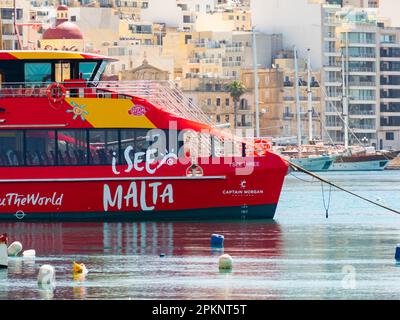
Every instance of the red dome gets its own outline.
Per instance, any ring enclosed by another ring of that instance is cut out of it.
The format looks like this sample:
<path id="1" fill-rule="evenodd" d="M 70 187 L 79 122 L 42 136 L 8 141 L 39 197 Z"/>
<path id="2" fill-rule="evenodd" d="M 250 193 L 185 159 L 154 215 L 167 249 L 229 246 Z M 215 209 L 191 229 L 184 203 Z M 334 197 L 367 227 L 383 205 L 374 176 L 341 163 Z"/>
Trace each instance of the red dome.
<path id="1" fill-rule="evenodd" d="M 45 31 L 43 35 L 43 39 L 83 39 L 83 35 L 81 31 L 78 26 L 68 21 L 60 24 L 56 27 L 54 28 L 50 28 Z"/>
<path id="2" fill-rule="evenodd" d="M 61 5 L 57 7 L 57 11 L 68 11 L 68 7 L 64 5 Z"/>

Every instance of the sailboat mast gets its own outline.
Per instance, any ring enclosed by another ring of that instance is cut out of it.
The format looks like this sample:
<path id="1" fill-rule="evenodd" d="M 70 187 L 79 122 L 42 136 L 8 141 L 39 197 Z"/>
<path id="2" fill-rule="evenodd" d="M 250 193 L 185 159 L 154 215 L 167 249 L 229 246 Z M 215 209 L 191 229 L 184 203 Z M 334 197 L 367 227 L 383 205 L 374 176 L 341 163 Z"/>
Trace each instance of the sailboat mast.
<path id="1" fill-rule="evenodd" d="M 256 133 L 256 137 L 260 138 L 261 137 L 260 132 L 260 122 L 259 101 L 259 88 L 258 67 L 257 55 L 256 36 L 256 32 L 254 26 L 252 31 L 253 53 L 253 65 L 254 79 L 255 107 L 255 114 L 256 130 L 255 135 Z"/>
<path id="2" fill-rule="evenodd" d="M 342 55 L 342 78 L 343 104 L 343 108 L 344 128 L 344 135 L 345 149 L 347 150 L 349 147 L 349 123 L 348 114 L 349 116 L 348 107 L 348 100 L 346 82 L 345 62 L 345 58 L 343 53 Z"/>
<path id="3" fill-rule="evenodd" d="M 297 144 L 300 151 L 300 148 L 302 144 L 301 121 L 301 107 L 300 100 L 299 85 L 298 64 L 297 48 L 295 46 L 294 50 L 294 54 L 295 74 L 295 83 L 296 99 L 296 103 L 297 123 Z"/>
<path id="4" fill-rule="evenodd" d="M 308 99 L 308 111 L 309 139 L 310 144 L 313 140 L 313 116 L 312 99 L 311 80 L 311 53 L 309 48 L 308 51 L 308 59 L 307 63 L 308 75 L 308 81 L 307 79 L 308 85 L 307 89 Z"/>

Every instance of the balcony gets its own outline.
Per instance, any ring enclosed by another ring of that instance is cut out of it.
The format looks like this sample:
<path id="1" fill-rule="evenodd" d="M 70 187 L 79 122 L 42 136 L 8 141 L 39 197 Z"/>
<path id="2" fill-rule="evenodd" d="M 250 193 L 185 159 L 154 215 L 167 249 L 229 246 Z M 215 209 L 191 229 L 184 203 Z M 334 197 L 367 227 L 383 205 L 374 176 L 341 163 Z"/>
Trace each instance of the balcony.
<path id="1" fill-rule="evenodd" d="M 252 127 L 252 123 L 250 122 L 238 122 L 237 125 L 237 127 L 241 128 L 246 127 Z"/>
<path id="2" fill-rule="evenodd" d="M 389 72 L 400 72 L 400 66 L 388 65 L 381 65 L 381 71 L 386 72 L 384 71 Z"/>
<path id="3" fill-rule="evenodd" d="M 360 87 L 375 87 L 376 85 L 376 83 L 371 81 L 350 81 L 349 84 L 349 86 Z"/>
<path id="4" fill-rule="evenodd" d="M 283 85 L 285 86 L 283 87 L 293 87 L 294 85 L 294 83 L 290 81 L 285 81 Z"/>
<path id="5" fill-rule="evenodd" d="M 241 67 L 241 62 L 239 61 L 229 61 L 227 62 L 223 62 L 222 65 L 224 67 Z"/>
<path id="6" fill-rule="evenodd" d="M 384 104 L 386 103 L 381 103 L 380 108 L 381 113 L 400 113 L 400 103 L 392 103 Z"/>
<path id="7" fill-rule="evenodd" d="M 294 101 L 295 100 L 293 96 L 284 96 L 283 99 L 285 101 Z"/>
<path id="8" fill-rule="evenodd" d="M 283 115 L 283 119 L 286 120 L 290 120 L 294 118 L 296 116 L 292 113 L 288 112 L 284 112 Z"/>
<path id="9" fill-rule="evenodd" d="M 362 73 L 366 72 L 371 73 L 376 73 L 375 68 L 365 67 L 349 67 L 349 72 L 358 73 Z"/>

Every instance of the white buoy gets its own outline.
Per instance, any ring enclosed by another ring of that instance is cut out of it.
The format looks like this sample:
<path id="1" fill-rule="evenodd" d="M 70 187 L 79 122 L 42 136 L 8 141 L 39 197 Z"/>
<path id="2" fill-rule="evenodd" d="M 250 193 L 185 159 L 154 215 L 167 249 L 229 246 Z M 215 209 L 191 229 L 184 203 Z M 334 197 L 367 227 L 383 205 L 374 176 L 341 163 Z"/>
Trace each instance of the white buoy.
<path id="1" fill-rule="evenodd" d="M 49 265 L 44 265 L 40 267 L 38 275 L 38 284 L 42 284 L 40 285 L 46 284 L 48 285 L 56 283 L 55 282 L 55 271 L 53 266 Z"/>
<path id="2" fill-rule="evenodd" d="M 0 235 L 0 268 L 8 268 L 8 262 L 7 243 L 7 234 L 2 234 L 4 235 Z"/>
<path id="3" fill-rule="evenodd" d="M 23 257 L 35 257 L 36 255 L 36 251 L 32 249 L 33 250 L 29 250 L 23 251 L 23 254 L 22 252 Z"/>
<path id="4" fill-rule="evenodd" d="M 7 250 L 9 258 L 10 257 L 14 257 L 18 255 L 22 250 L 22 248 L 23 248 L 21 243 L 17 241 L 15 241 L 9 246 Z"/>
<path id="5" fill-rule="evenodd" d="M 219 269 L 226 270 L 228 270 L 232 269 L 233 264 L 233 260 L 231 256 L 229 254 L 225 254 L 221 256 L 220 255 L 219 262 Z"/>

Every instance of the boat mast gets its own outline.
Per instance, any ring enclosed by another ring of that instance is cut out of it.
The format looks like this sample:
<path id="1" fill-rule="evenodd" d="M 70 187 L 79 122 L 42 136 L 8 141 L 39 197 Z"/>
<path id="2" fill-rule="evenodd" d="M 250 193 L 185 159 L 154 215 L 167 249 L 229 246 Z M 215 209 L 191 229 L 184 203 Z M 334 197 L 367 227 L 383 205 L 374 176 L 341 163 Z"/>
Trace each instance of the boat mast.
<path id="1" fill-rule="evenodd" d="M 297 144 L 299 148 L 299 153 L 302 144 L 301 123 L 301 107 L 300 100 L 299 85 L 298 64 L 297 48 L 295 46 L 294 50 L 294 54 L 295 74 L 295 81 L 296 99 L 296 103 L 297 123 Z"/>
<path id="2" fill-rule="evenodd" d="M 349 129 L 348 108 L 348 100 L 346 82 L 345 62 L 345 58 L 343 53 L 342 56 L 342 78 L 343 104 L 343 108 L 344 128 L 344 134 L 345 149 L 346 151 L 349 147 Z"/>
<path id="3" fill-rule="evenodd" d="M 255 114 L 256 130 L 255 135 L 256 133 L 256 137 L 260 138 L 261 137 L 260 133 L 259 104 L 259 86 L 257 58 L 256 36 L 256 32 L 254 26 L 252 31 L 253 53 L 253 63 L 254 77 L 255 107 Z"/>
<path id="4" fill-rule="evenodd" d="M 313 116 L 312 99 L 311 80 L 311 53 L 309 48 L 308 51 L 308 60 L 307 64 L 308 74 L 308 81 L 307 79 L 308 85 L 307 91 L 308 97 L 308 110 L 309 138 L 309 142 L 312 143 L 313 139 Z"/>

